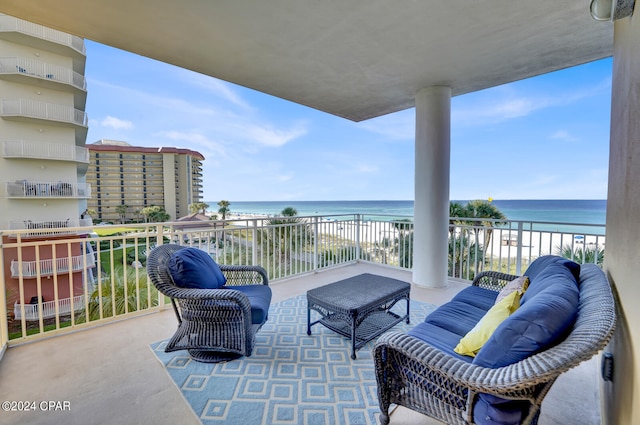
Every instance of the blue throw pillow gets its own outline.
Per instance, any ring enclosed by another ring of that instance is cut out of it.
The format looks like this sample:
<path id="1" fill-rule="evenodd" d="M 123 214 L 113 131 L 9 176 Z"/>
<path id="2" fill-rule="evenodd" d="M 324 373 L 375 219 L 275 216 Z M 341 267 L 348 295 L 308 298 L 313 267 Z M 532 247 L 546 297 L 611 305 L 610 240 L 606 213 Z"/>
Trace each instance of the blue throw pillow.
<path id="1" fill-rule="evenodd" d="M 168 262 L 169 272 L 176 286 L 184 288 L 215 289 L 221 288 L 226 282 L 226 278 L 219 267 L 207 253 L 197 248 L 186 248 L 175 252 L 170 258 Z"/>

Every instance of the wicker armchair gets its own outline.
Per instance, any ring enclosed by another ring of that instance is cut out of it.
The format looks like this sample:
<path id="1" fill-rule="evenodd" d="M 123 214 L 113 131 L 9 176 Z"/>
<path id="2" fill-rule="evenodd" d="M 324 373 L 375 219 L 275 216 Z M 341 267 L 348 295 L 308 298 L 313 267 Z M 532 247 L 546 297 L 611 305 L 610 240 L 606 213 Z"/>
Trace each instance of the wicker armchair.
<path id="1" fill-rule="evenodd" d="M 250 356 L 254 346 L 256 332 L 260 329 L 266 320 L 266 316 L 262 323 L 252 323 L 251 304 L 248 297 L 242 291 L 228 288 L 236 286 L 240 289 L 249 285 L 268 285 L 268 277 L 265 270 L 258 266 L 238 266 L 218 265 L 227 279 L 224 289 L 200 289 L 182 288 L 175 285 L 168 269 L 167 263 L 173 253 L 188 247 L 172 244 L 165 244 L 154 248 L 148 256 L 147 271 L 150 279 L 159 291 L 170 298 L 178 321 L 178 329 L 168 343 L 165 352 L 187 349 L 193 360 L 210 363 L 230 360 L 243 356 Z"/>
<path id="2" fill-rule="evenodd" d="M 453 357 L 416 338 L 400 332 L 389 332 L 380 337 L 374 347 L 374 357 L 380 407 L 381 411 L 380 422 L 384 425 L 389 423 L 389 408 L 391 404 L 401 405 L 449 424 L 474 424 L 474 403 L 479 393 L 491 394 L 506 399 L 528 401 L 529 409 L 522 419 L 522 424 L 537 424 L 542 401 L 557 377 L 564 372 L 591 358 L 605 347 L 613 332 L 616 318 L 613 297 L 606 276 L 596 265 L 588 264 L 581 267 L 580 282 L 580 296 L 578 317 L 569 335 L 561 342 L 554 346 L 511 365 L 495 369 L 481 367 Z M 472 284 L 497 291 L 508 281 L 517 277 L 495 272 L 480 273 Z"/>

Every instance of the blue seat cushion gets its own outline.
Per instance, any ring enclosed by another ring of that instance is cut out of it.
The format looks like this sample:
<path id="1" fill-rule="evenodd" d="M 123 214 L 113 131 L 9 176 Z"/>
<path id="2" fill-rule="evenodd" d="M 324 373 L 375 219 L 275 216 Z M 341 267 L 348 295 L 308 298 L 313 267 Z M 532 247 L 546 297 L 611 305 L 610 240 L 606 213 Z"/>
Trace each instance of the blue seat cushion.
<path id="1" fill-rule="evenodd" d="M 220 288 L 226 284 L 226 278 L 218 266 L 208 253 L 196 248 L 186 248 L 177 251 L 170 256 L 168 263 L 168 270 L 176 286 L 184 288 L 211 289 L 216 289 Z"/>
<path id="2" fill-rule="evenodd" d="M 426 322 L 447 330 L 459 336 L 459 339 L 468 333 L 482 318 L 486 314 L 487 310 L 476 307 L 454 299 L 438 308 L 424 319 Z M 452 348 L 456 346 L 459 341 L 457 341 Z"/>
<path id="3" fill-rule="evenodd" d="M 233 286 L 223 288 L 225 289 L 231 289 L 240 291 L 247 296 L 251 305 L 252 324 L 263 324 L 268 318 L 269 305 L 271 304 L 272 292 L 270 287 L 265 285 L 244 285 L 242 286 Z"/>
<path id="4" fill-rule="evenodd" d="M 469 356 L 463 356 L 453 351 L 453 349 L 458 343 L 460 341 L 461 335 L 450 331 L 448 329 L 440 327 L 432 323 L 422 322 L 409 331 L 408 334 L 423 341 L 436 348 L 454 357 L 470 363 L 473 358 Z"/>
<path id="5" fill-rule="evenodd" d="M 525 413 L 529 407 L 529 402 L 520 400 L 518 401 L 505 399 L 487 394 L 480 394 L 475 403 L 473 415 L 475 424 L 480 425 L 519 425 Z"/>
<path id="6" fill-rule="evenodd" d="M 498 292 L 476 286 L 469 286 L 455 295 L 452 301 L 459 301 L 482 309 L 488 311 L 495 303 Z"/>

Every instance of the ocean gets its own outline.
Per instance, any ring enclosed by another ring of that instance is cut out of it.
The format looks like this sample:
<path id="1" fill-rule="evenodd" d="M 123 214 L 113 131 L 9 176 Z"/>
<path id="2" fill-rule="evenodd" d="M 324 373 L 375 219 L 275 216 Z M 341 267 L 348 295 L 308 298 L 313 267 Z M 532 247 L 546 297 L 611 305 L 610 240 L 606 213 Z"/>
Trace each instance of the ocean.
<path id="1" fill-rule="evenodd" d="M 294 207 L 300 216 L 315 215 L 321 215 L 326 216 L 357 213 L 365 216 L 381 214 L 398 218 L 412 217 L 414 212 L 414 201 L 391 201 L 380 200 L 376 201 L 286 201 L 264 202 L 230 201 L 230 212 L 244 214 L 277 215 L 286 207 Z M 509 220 L 516 221 L 592 224 L 604 226 L 606 215 L 606 200 L 493 200 L 492 202 Z M 566 226 L 551 224 L 536 226 L 536 230 L 584 231 L 584 228 L 577 229 L 572 226 Z M 208 202 L 213 213 L 217 209 L 217 201 Z M 597 230 L 604 232 L 603 228 L 589 228 L 590 232 Z M 455 201 L 463 204 L 468 201 Z"/>

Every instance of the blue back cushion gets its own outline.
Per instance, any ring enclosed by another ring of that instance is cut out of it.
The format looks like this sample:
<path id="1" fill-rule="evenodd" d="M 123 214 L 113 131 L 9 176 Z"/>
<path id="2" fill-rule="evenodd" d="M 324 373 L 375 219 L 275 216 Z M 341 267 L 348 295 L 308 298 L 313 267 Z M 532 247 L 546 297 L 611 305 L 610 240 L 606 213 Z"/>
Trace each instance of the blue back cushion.
<path id="1" fill-rule="evenodd" d="M 474 359 L 473 363 L 483 367 L 496 368 L 515 363 L 556 344 L 567 334 L 576 320 L 579 301 L 579 290 L 571 272 L 563 264 L 556 263 L 548 265 L 547 269 L 536 274 L 537 287 L 530 294 L 534 281 L 524 294 L 530 296 L 526 302 L 522 302 L 520 307 L 498 327 Z M 519 424 L 526 409 L 526 403 L 504 399 L 487 394 L 480 394 L 474 409 L 474 420 L 477 425 L 510 424 Z"/>
<path id="2" fill-rule="evenodd" d="M 564 259 L 557 261 L 550 264 L 544 269 L 535 274 L 535 278 L 530 276 L 530 284 L 521 299 L 521 305 L 523 305 L 547 288 L 554 285 L 558 282 L 570 282 L 578 289 L 579 271 L 581 266 L 569 260 Z M 577 278 L 575 273 L 577 273 Z"/>
<path id="3" fill-rule="evenodd" d="M 558 280 L 552 285 L 548 285 L 533 298 L 519 307 L 511 316 L 501 323 L 474 359 L 473 363 L 484 367 L 497 368 L 518 362 L 553 345 L 563 338 L 573 325 L 577 316 L 579 300 L 579 292 L 575 282 L 568 280 Z"/>
<path id="4" fill-rule="evenodd" d="M 555 264 L 560 264 L 565 266 L 571 273 L 576 281 L 579 281 L 580 266 L 576 263 L 566 258 L 554 255 L 546 255 L 538 258 L 531 263 L 524 274 L 524 275 L 529 277 L 531 284 L 534 281 L 538 274 L 546 270 L 548 266 Z"/>
<path id="5" fill-rule="evenodd" d="M 168 262 L 169 272 L 176 286 L 184 288 L 213 289 L 221 288 L 226 282 L 226 278 L 219 267 L 207 253 L 197 248 L 186 248 L 175 252 L 170 258 Z"/>

